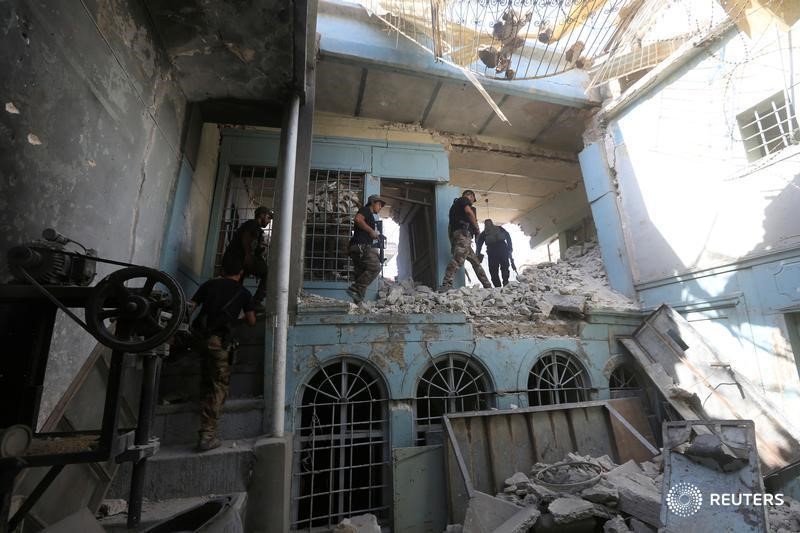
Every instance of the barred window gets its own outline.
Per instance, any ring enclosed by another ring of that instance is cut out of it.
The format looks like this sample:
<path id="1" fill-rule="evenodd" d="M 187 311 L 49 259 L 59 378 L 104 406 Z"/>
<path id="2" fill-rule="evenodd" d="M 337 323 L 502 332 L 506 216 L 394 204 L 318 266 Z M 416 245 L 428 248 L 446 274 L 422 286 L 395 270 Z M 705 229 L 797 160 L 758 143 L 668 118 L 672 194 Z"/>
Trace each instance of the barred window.
<path id="1" fill-rule="evenodd" d="M 795 107 L 787 97 L 785 91 L 779 91 L 736 117 L 741 134 L 748 161 L 752 162 L 779 151 L 789 146 L 800 142 L 800 130 L 797 119 Z"/>
<path id="2" fill-rule="evenodd" d="M 254 217 L 256 207 L 263 206 L 272 208 L 274 204 L 274 197 L 277 169 L 273 167 L 240 165 L 230 165 L 225 191 L 225 199 L 214 262 L 214 269 L 215 275 L 219 275 L 221 271 L 222 256 L 234 233 L 241 224 Z M 265 230 L 264 238 L 266 243 L 270 243 L 273 225 L 271 222 Z M 266 259 L 268 260 L 269 246 Z"/>
<path id="3" fill-rule="evenodd" d="M 484 410 L 490 408 L 493 401 L 490 382 L 486 371 L 481 368 L 478 363 L 466 356 L 453 353 L 440 357 L 433 361 L 420 378 L 417 388 L 416 405 L 417 443 L 423 445 L 429 443 L 428 432 L 442 430 L 442 416 L 449 413 Z"/>
<path id="4" fill-rule="evenodd" d="M 293 531 L 329 531 L 345 517 L 367 513 L 375 514 L 381 524 L 388 524 L 390 516 L 389 436 L 387 414 L 387 398 L 384 385 L 377 372 L 365 362 L 342 358 L 321 367 L 303 387 L 301 403 L 296 412 L 293 487 Z"/>
<path id="5" fill-rule="evenodd" d="M 580 362 L 567 352 L 556 350 L 552 350 L 542 354 L 533 366 L 529 374 L 528 383 L 528 391 L 529 405 L 534 406 L 579 402 L 588 400 L 590 382 L 586 371 Z"/>
<path id="6" fill-rule="evenodd" d="M 352 268 L 348 255 L 349 243 L 353 228 L 353 219 L 357 211 L 363 204 L 365 174 L 347 171 L 317 170 L 310 172 L 306 214 L 306 238 L 304 279 L 316 281 L 349 281 Z"/>

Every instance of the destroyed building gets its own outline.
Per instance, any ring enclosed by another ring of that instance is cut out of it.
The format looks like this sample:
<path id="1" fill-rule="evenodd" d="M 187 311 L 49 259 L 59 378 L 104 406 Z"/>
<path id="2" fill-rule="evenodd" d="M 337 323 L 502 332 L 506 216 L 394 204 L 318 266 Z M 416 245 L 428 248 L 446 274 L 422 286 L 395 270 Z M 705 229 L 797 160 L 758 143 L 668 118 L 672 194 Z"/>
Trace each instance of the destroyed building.
<path id="1" fill-rule="evenodd" d="M 572 2 L 568 16 L 544 2 L 279 0 L 79 3 L 10 0 L 0 4 L 3 32 L 0 176 L 0 254 L 4 265 L 21 257 L 8 253 L 52 228 L 115 263 L 97 262 L 93 287 L 122 266 L 139 265 L 168 273 L 186 298 L 220 271 L 222 255 L 234 231 L 262 205 L 272 208 L 266 317 L 236 334 L 241 342 L 220 424 L 221 448 L 195 453 L 201 362 L 191 355 L 158 354 L 159 372 L 143 356 L 123 356 L 78 325 L 99 296 L 86 287 L 87 312 L 68 317 L 21 275 L 4 270 L 0 295 L 3 337 L 12 349 L 0 372 L 3 409 L 4 520 L 32 532 L 75 519 L 111 531 L 126 530 L 133 465 L 145 464 L 140 529 L 210 501 L 246 531 L 528 531 L 557 531 L 568 524 L 609 531 L 649 531 L 681 523 L 665 512 L 663 484 L 679 483 L 677 467 L 710 430 L 666 425 L 696 420 L 754 421 L 710 427 L 749 491 L 800 495 L 800 350 L 800 115 L 799 7 L 790 0 L 673 2 L 640 0 Z M 436 292 L 451 256 L 447 212 L 465 188 L 477 192 L 478 219 L 520 228 L 528 247 L 544 253 L 526 262 L 503 288 L 475 288 L 460 270 L 454 291 Z M 353 268 L 347 251 L 355 213 L 373 193 L 388 200 L 379 217 L 399 235 L 385 251 L 397 265 L 356 306 L 346 294 Z M 108 420 L 108 390 L 118 391 L 113 429 L 136 427 L 148 374 L 159 383 L 150 432 L 141 442 L 69 448 Z M 753 530 L 800 527 L 797 502 L 752 515 Z M 85 308 L 76 288 L 43 270 L 39 282 L 66 305 Z M 717 456 L 701 475 L 717 484 L 729 479 Z M 46 246 L 82 251 L 51 233 Z M 14 451 L 21 426 L 27 426 L 29 445 Z M 106 342 L 119 334 L 100 318 Z"/>

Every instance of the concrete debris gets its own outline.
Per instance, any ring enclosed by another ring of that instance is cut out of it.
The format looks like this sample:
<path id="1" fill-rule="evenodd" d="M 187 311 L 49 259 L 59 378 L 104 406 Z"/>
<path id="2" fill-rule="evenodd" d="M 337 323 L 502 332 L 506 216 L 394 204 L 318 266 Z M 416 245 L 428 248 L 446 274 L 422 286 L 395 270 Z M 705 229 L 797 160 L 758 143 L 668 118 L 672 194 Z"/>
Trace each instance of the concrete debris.
<path id="1" fill-rule="evenodd" d="M 616 516 L 610 520 L 605 523 L 603 527 L 603 533 L 630 533 L 631 530 L 628 527 L 624 519 L 620 516 Z"/>
<path id="2" fill-rule="evenodd" d="M 439 294 L 408 279 L 397 283 L 384 280 L 379 288 L 377 301 L 368 301 L 359 306 L 353 306 L 350 311 L 361 314 L 408 314 L 463 313 L 469 322 L 493 327 L 482 331 L 483 335 L 528 336 L 537 335 L 535 326 L 583 317 L 586 312 L 595 309 L 639 310 L 637 303 L 615 292 L 609 287 L 599 248 L 596 244 L 590 243 L 583 248 L 576 246 L 567 250 L 566 258 L 558 263 L 543 263 L 523 268 L 516 280 L 501 288 L 464 287 Z M 559 334 L 546 328 L 542 335 Z"/>
<path id="3" fill-rule="evenodd" d="M 530 483 L 528 476 L 521 472 L 517 472 L 509 478 L 507 478 L 504 482 L 507 486 L 520 484 L 521 483 Z"/>
<path id="4" fill-rule="evenodd" d="M 512 503 L 483 493 L 479 491 L 475 491 L 471 497 L 465 515 L 463 527 L 463 533 L 490 533 L 495 531 L 499 527 L 504 524 L 520 511 L 520 507 Z"/>
<path id="5" fill-rule="evenodd" d="M 534 506 L 523 508 L 505 522 L 495 529 L 493 533 L 527 533 L 535 524 L 541 515 L 540 511 Z"/>
<path id="6" fill-rule="evenodd" d="M 779 506 L 769 505 L 767 507 L 768 520 L 770 533 L 789 532 L 795 532 L 800 531 L 800 502 L 784 495 L 784 505 Z"/>
<path id="7" fill-rule="evenodd" d="M 749 448 L 733 448 L 723 442 L 717 434 L 693 434 L 691 441 L 683 443 L 673 448 L 672 451 L 682 454 L 697 463 L 720 472 L 732 472 L 737 471 L 749 464 Z"/>
<path id="8" fill-rule="evenodd" d="M 97 518 L 101 518 L 118 515 L 118 514 L 127 513 L 128 509 L 128 504 L 126 500 L 122 499 L 105 499 L 98 508 L 96 514 Z"/>
<path id="9" fill-rule="evenodd" d="M 627 463 L 605 474 L 606 478 L 610 485 L 617 489 L 619 496 L 618 509 L 656 527 L 660 525 L 660 514 L 661 498 L 660 489 L 652 478 L 626 467 Z"/>
<path id="10" fill-rule="evenodd" d="M 617 489 L 604 483 L 599 483 L 591 487 L 584 489 L 580 494 L 582 498 L 591 502 L 603 504 L 612 507 L 616 507 L 619 500 L 619 493 Z"/>
<path id="11" fill-rule="evenodd" d="M 594 507 L 591 503 L 579 498 L 571 497 L 565 497 L 556 499 L 548 505 L 548 510 L 553 516 L 555 523 L 559 525 L 567 524 L 585 519 L 594 516 Z"/>
<path id="12" fill-rule="evenodd" d="M 602 529 L 606 533 L 628 533 L 632 530 L 653 531 L 651 527 L 659 525 L 663 459 L 661 455 L 639 464 L 632 460 L 618 466 L 608 455 L 598 457 L 569 453 L 562 461 L 553 464 L 537 463 L 531 467 L 529 476 L 519 472 L 506 479 L 504 489 L 495 499 L 525 508 L 533 507 L 541 513 L 535 527 L 539 529 L 555 530 L 568 524 L 572 527 Z M 564 487 L 544 486 L 537 482 L 552 473 L 565 479 Z M 577 468 L 574 474 L 582 479 L 589 473 L 603 472 L 589 487 L 573 480 L 572 468 Z M 625 520 L 636 520 L 636 527 L 627 524 Z M 787 517 L 785 524 L 790 526 L 791 522 Z"/>
<path id="13" fill-rule="evenodd" d="M 381 529 L 378 524 L 376 516 L 372 514 L 365 514 L 343 519 L 332 532 L 337 533 L 380 533 Z"/>
<path id="14" fill-rule="evenodd" d="M 460 524 L 448 524 L 443 532 L 444 533 L 463 533 L 463 526 Z"/>

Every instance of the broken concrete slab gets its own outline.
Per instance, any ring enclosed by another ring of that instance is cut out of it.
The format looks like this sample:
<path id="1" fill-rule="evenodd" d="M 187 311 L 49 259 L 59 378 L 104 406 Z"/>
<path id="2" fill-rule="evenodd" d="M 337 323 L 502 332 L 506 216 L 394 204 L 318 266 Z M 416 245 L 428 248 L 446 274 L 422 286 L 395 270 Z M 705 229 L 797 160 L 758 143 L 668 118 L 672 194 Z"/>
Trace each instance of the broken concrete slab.
<path id="1" fill-rule="evenodd" d="M 562 497 L 554 500 L 548 506 L 548 510 L 553 516 L 555 523 L 561 525 L 567 524 L 595 516 L 594 515 L 594 507 L 592 503 L 576 497 Z"/>
<path id="2" fill-rule="evenodd" d="M 651 525 L 660 527 L 661 496 L 660 491 L 653 480 L 642 473 L 634 471 L 627 463 L 606 474 L 606 478 L 612 487 L 617 489 L 619 496 L 618 508 L 623 511 Z"/>
<path id="3" fill-rule="evenodd" d="M 378 524 L 376 516 L 370 513 L 343 519 L 336 527 L 333 531 L 333 533 L 381 533 L 381 529 Z"/>
<path id="4" fill-rule="evenodd" d="M 520 507 L 505 500 L 493 497 L 479 491 L 474 491 L 471 495 L 465 516 L 463 527 L 463 533 L 490 533 L 502 525 L 519 511 Z"/>
<path id="5" fill-rule="evenodd" d="M 534 526 L 541 514 L 539 510 L 534 506 L 528 506 L 530 507 L 523 508 L 496 529 L 495 528 L 494 533 L 526 533 Z"/>
<path id="6" fill-rule="evenodd" d="M 619 500 L 619 493 L 617 489 L 613 487 L 599 483 L 591 487 L 584 489 L 580 494 L 581 497 L 591 502 L 602 504 L 609 506 L 616 506 Z"/>
<path id="7" fill-rule="evenodd" d="M 672 448 L 674 452 L 682 454 L 697 463 L 721 472 L 733 472 L 739 470 L 748 464 L 749 449 L 734 448 L 725 444 L 717 434 L 704 434 L 692 435 L 691 440 Z"/>
<path id="8" fill-rule="evenodd" d="M 586 298 L 582 296 L 557 294 L 553 293 L 545 293 L 544 298 L 551 306 L 551 314 L 556 313 L 561 313 L 567 315 L 579 317 L 583 317 L 585 313 Z"/>
<path id="9" fill-rule="evenodd" d="M 629 522 L 630 522 L 630 528 L 633 533 L 656 533 L 657 529 L 648 525 L 641 521 L 635 518 L 631 518 Z"/>

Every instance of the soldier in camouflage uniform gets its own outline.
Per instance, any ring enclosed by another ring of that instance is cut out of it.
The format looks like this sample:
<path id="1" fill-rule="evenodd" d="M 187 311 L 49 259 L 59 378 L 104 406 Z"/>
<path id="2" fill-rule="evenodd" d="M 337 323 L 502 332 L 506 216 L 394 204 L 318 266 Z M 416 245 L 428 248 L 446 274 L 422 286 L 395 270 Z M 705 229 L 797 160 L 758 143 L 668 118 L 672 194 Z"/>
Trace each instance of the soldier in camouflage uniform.
<path id="1" fill-rule="evenodd" d="M 193 306 L 201 306 L 200 312 L 192 324 L 193 340 L 194 349 L 202 356 L 203 380 L 203 389 L 200 408 L 202 414 L 197 449 L 204 451 L 219 447 L 221 443 L 217 435 L 218 422 L 222 407 L 227 396 L 230 379 L 231 347 L 233 340 L 231 333 L 232 326 L 243 310 L 246 323 L 251 326 L 255 325 L 256 319 L 252 298 L 248 290 L 241 286 L 240 281 L 244 274 L 241 262 L 237 258 L 229 257 L 223 260 L 223 276 L 208 281 L 201 285 L 189 303 Z"/>
<path id="2" fill-rule="evenodd" d="M 473 205 L 476 200 L 474 192 L 470 190 L 465 190 L 461 197 L 454 200 L 449 212 L 449 224 L 448 228 L 451 245 L 451 249 L 453 257 L 447 266 L 442 284 L 439 290 L 443 292 L 451 289 L 454 275 L 464 264 L 465 260 L 470 262 L 479 280 L 485 288 L 491 288 L 491 284 L 478 258 L 472 248 L 472 237 L 480 233 L 477 218 L 476 210 Z"/>

